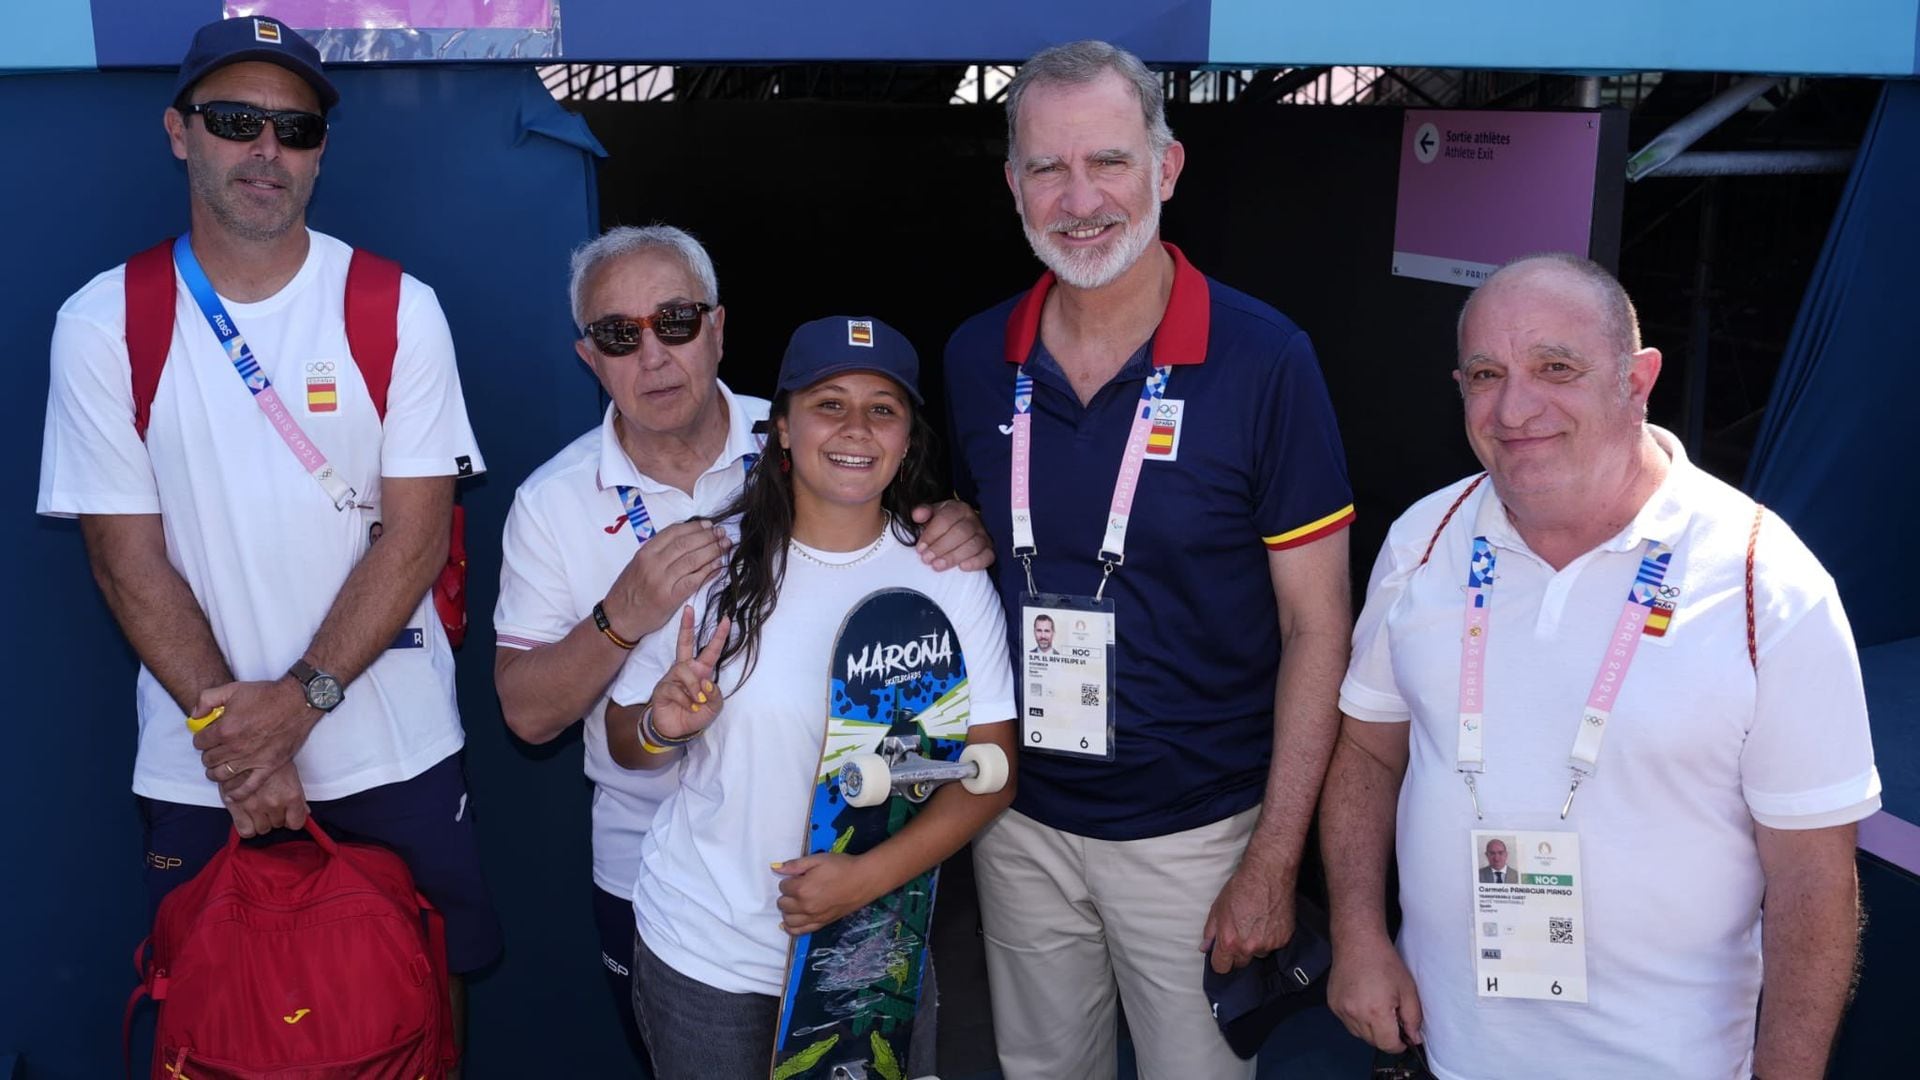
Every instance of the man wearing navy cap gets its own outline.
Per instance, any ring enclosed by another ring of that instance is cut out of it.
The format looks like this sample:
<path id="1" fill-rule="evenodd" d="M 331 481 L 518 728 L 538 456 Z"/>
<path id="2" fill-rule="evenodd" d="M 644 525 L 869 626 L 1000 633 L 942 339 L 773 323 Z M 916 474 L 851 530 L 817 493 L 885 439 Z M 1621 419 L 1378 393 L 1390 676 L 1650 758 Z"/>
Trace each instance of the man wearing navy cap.
<path id="1" fill-rule="evenodd" d="M 949 341 L 945 367 L 962 493 L 977 498 L 997 550 L 1001 596 L 1015 634 L 1049 614 L 1057 657 L 1033 657 L 1021 646 L 1021 783 L 1013 807 L 975 843 L 998 1049 L 1008 1080 L 1112 1077 L 1118 997 L 1124 1002 L 1142 1077 L 1252 1076 L 1217 1030 L 1201 981 L 1206 964 L 1223 973 L 1280 947 L 1294 932 L 1294 880 L 1337 725 L 1336 690 L 1346 661 L 1349 614 L 1346 525 L 1353 519 L 1344 453 L 1309 339 L 1273 308 L 1207 278 L 1158 235 L 1159 204 L 1172 195 L 1185 155 L 1165 124 L 1161 82 L 1132 55 L 1101 42 L 1078 42 L 1035 55 L 1009 85 L 1007 179 L 1031 247 L 1049 270 L 1030 291 L 968 320 Z"/>
<path id="2" fill-rule="evenodd" d="M 340 100 L 312 46 L 276 19 L 250 16 L 213 23 L 196 32 L 163 120 L 173 153 L 187 164 L 190 233 L 97 276 L 64 304 L 55 323 L 38 511 L 77 518 L 104 598 L 142 662 L 136 693 L 140 735 L 133 783 L 144 821 L 151 902 L 195 875 L 235 828 L 245 837 L 303 825 L 310 810 L 335 835 L 383 842 L 407 860 L 419 888 L 446 916 L 449 968 L 458 975 L 486 965 L 500 952 L 499 929 L 482 879 L 460 756 L 464 735 L 454 698 L 452 651 L 427 591 L 446 562 L 455 477 L 484 470 L 466 415 L 447 324 L 430 288 L 304 224 L 327 139 L 326 112 Z M 385 347 L 364 348 L 344 318 L 348 297 L 373 298 L 370 321 L 387 326 Z"/>

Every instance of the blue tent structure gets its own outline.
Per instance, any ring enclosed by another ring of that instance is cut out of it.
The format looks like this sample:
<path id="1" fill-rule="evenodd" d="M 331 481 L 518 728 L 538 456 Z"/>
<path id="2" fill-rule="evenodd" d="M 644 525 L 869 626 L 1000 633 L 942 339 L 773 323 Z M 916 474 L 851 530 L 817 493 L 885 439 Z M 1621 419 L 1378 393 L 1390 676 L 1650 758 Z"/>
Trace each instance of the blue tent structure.
<path id="1" fill-rule="evenodd" d="M 1919 822 L 1920 586 L 1903 568 L 1904 540 L 1920 527 L 1919 428 L 1906 415 L 1920 394 L 1920 359 L 1900 323 L 1916 294 L 1911 255 L 1920 245 L 1920 81 L 1920 16 L 1920 0 L 1855 0 L 1845 18 L 1794 0 L 1627 0 L 1595 8 L 1542 7 L 1468 15 L 1415 0 L 1316 6 L 1292 0 L 982 0 L 974 4 L 828 0 L 802 5 L 743 0 L 639 7 L 626 0 L 433 5 L 474 14 L 461 26 L 341 25 L 323 36 L 343 94 L 312 219 L 315 228 L 376 247 L 436 288 L 453 327 L 469 404 L 491 471 L 466 487 L 474 632 L 459 661 L 459 684 L 484 858 L 509 937 L 507 959 L 473 986 L 469 1075 L 634 1076 L 604 993 L 580 962 L 591 954 L 585 788 L 578 737 L 534 749 L 515 743 L 499 721 L 489 662 L 501 523 L 520 478 L 599 417 L 598 389 L 567 348 L 573 335 L 562 290 L 568 249 L 598 231 L 597 142 L 542 86 L 531 65 L 557 62 L 1008 61 L 1065 38 L 1106 37 L 1162 64 L 1246 66 L 1353 63 L 1571 71 L 1684 70 L 1844 74 L 1889 79 L 1780 374 L 1747 486 L 1802 534 L 1839 580 L 1862 645 L 1889 811 Z M 9 871 L 0 890 L 0 1077 L 104 1077 L 120 1067 L 114 1039 L 145 911 L 130 777 L 132 656 L 91 584 L 76 528 L 32 515 L 53 311 L 90 276 L 184 226 L 184 170 L 164 153 L 157 119 L 192 28 L 224 14 L 322 9 L 306 0 L 38 0 L 0 13 L 0 130 L 9 133 L 9 168 L 0 171 L 1 333 L 20 366 L 0 428 L 14 466 L 0 480 L 6 672 L 18 700 L 0 786 L 0 847 Z M 1861 998 L 1842 1045 L 1843 1069 L 1877 1067 L 1904 1030 L 1897 976 L 1920 952 L 1911 927 L 1920 891 L 1886 861 L 1864 861 L 1875 916 Z M 1306 1042 L 1288 1075 L 1356 1075 L 1366 1060 L 1324 1013 L 1289 1030 Z M 390 11 L 406 5 L 335 0 L 332 11 Z"/>

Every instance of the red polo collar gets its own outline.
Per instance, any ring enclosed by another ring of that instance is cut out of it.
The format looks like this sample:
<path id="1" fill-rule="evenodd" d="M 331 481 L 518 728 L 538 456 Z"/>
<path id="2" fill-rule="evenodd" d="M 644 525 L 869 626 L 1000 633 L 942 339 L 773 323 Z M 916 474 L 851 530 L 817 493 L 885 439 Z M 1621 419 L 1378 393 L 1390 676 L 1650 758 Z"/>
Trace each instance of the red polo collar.
<path id="1" fill-rule="evenodd" d="M 1177 246 L 1163 241 L 1163 245 L 1174 261 L 1175 273 L 1167 307 L 1153 337 L 1152 362 L 1157 365 L 1203 363 L 1207 353 L 1210 311 L 1209 285 L 1204 275 L 1192 266 Z M 1013 308 L 1006 327 L 1006 361 L 1023 364 L 1031 354 L 1038 335 L 1045 299 L 1056 278 L 1049 270 Z"/>

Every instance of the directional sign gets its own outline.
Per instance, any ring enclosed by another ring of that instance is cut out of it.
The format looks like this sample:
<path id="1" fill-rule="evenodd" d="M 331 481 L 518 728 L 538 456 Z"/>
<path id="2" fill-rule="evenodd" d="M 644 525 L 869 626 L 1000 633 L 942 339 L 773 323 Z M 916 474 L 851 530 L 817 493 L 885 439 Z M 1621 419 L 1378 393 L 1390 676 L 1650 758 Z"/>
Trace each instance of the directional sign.
<path id="1" fill-rule="evenodd" d="M 1589 256 L 1601 118 L 1594 112 L 1512 112 L 1456 110 L 1408 110 L 1405 114 L 1392 260 L 1392 274 L 1473 287 L 1511 258 L 1544 251 L 1566 251 Z"/>
<path id="2" fill-rule="evenodd" d="M 1421 164 L 1431 164 L 1438 155 L 1440 135 L 1437 126 L 1430 122 L 1421 125 L 1414 136 L 1413 147 L 1416 158 Z"/>

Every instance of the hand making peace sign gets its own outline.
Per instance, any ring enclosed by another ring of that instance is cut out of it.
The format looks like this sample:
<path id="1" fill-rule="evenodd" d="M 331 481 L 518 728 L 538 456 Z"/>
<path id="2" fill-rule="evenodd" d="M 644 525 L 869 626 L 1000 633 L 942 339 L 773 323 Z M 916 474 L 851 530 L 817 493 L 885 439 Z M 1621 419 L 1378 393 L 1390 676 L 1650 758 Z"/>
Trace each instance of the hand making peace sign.
<path id="1" fill-rule="evenodd" d="M 702 731 L 714 721 L 722 706 L 722 698 L 714 680 L 718 662 L 729 636 L 730 620 L 723 615 L 705 649 L 695 650 L 695 621 L 692 606 L 682 608 L 676 651 L 676 662 L 655 687 L 651 700 L 653 728 L 661 735 L 679 741 Z"/>

